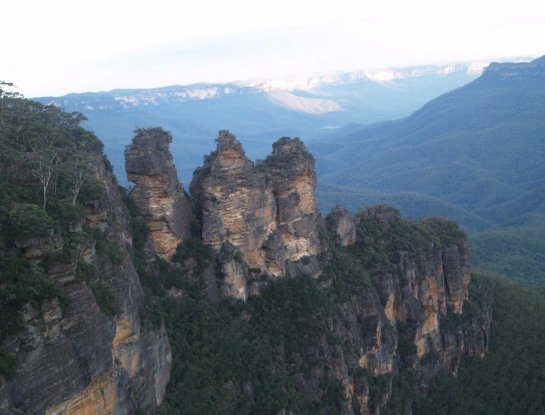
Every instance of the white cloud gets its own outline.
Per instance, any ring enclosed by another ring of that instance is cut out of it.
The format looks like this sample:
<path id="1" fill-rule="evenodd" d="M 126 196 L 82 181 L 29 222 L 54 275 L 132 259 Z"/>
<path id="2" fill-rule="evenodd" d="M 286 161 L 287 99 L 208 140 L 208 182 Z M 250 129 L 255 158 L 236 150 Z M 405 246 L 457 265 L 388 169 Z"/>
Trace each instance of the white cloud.
<path id="1" fill-rule="evenodd" d="M 506 1 L 474 0 L 443 2 L 427 0 L 365 1 L 280 0 L 266 3 L 246 0 L 174 2 L 170 0 L 139 1 L 101 0 L 85 3 L 63 0 L 42 1 L 8 0 L 3 5 L 0 54 L 0 78 L 15 82 L 23 93 L 30 96 L 65 93 L 70 91 L 101 90 L 119 87 L 145 87 L 201 81 L 222 81 L 344 69 L 398 66 L 425 63 L 483 59 L 506 56 L 545 54 L 542 41 L 545 37 L 545 2 L 533 0 Z"/>

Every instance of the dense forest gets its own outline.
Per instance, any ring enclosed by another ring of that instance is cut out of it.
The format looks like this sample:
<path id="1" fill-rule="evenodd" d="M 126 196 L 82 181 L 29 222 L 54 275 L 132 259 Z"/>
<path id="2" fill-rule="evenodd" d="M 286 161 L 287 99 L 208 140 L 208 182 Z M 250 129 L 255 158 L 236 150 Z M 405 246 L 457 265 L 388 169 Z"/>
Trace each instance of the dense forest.
<path id="1" fill-rule="evenodd" d="M 474 272 L 473 294 L 484 296 L 492 303 L 493 320 L 491 329 L 490 352 L 483 360 L 477 357 L 468 358 L 463 364 L 457 377 L 445 376 L 430 388 L 430 395 L 417 405 L 416 414 L 428 415 L 441 413 L 454 415 L 469 414 L 482 414 L 486 415 L 503 414 L 537 415 L 543 413 L 545 406 L 545 357 L 542 351 L 545 340 L 545 304 L 542 298 L 530 290 L 522 288 L 514 283 L 490 274 Z"/>

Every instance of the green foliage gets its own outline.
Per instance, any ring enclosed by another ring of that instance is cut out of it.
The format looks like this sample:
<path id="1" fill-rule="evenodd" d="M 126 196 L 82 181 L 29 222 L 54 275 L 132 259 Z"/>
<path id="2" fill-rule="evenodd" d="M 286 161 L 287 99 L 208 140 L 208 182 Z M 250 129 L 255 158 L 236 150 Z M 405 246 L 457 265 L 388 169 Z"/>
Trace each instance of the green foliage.
<path id="1" fill-rule="evenodd" d="M 415 355 L 417 351 L 416 346 L 414 342 L 414 337 L 416 329 L 416 322 L 411 320 L 406 322 L 406 324 L 398 326 L 398 341 L 397 354 L 401 357 L 403 365 L 407 365 L 405 359 L 409 359 Z"/>
<path id="2" fill-rule="evenodd" d="M 122 311 L 117 297 L 115 293 L 111 287 L 102 280 L 95 280 L 90 282 L 90 286 L 96 301 L 100 308 L 103 313 L 109 316 L 113 316 L 118 314 Z"/>
<path id="3" fill-rule="evenodd" d="M 131 217 L 131 221 L 133 240 L 131 257 L 143 286 L 146 300 L 140 316 L 144 325 L 149 325 L 154 328 L 159 328 L 166 317 L 167 312 L 164 308 L 164 304 L 166 293 L 165 288 L 165 284 L 168 279 L 170 285 L 177 286 L 179 281 L 179 275 L 173 272 L 172 268 L 164 261 L 158 258 L 157 259 L 160 271 L 160 275 L 150 275 L 145 259 L 144 247 L 149 236 L 149 230 L 134 200 L 128 192 L 123 196 L 123 201 Z"/>
<path id="4" fill-rule="evenodd" d="M 15 357 L 8 352 L 1 348 L 0 349 L 0 376 L 4 376 L 8 378 L 8 379 L 15 375 L 15 367 L 16 361 Z"/>
<path id="5" fill-rule="evenodd" d="M 176 262 L 182 263 L 188 259 L 192 258 L 196 261 L 198 272 L 202 272 L 209 262 L 211 254 L 210 246 L 204 244 L 200 236 L 192 236 L 178 246 L 176 252 L 173 256 L 172 260 Z"/>
<path id="6" fill-rule="evenodd" d="M 94 135 L 78 125 L 86 118 L 78 113 L 66 113 L 56 107 L 43 105 L 24 99 L 18 94 L 7 93 L 1 88 L 4 84 L 0 82 L 0 345 L 9 337 L 16 336 L 23 327 L 23 311 L 28 304 L 39 311 L 45 301 L 57 301 L 64 313 L 68 304 L 68 298 L 61 286 L 48 273 L 53 274 L 58 266 L 68 267 L 78 260 L 80 246 L 98 237 L 97 252 L 107 257 L 116 265 L 123 260 L 122 252 L 116 244 L 106 239 L 102 231 L 90 229 L 84 226 L 83 232 L 79 231 L 84 218 L 84 204 L 101 198 L 105 190 L 96 173 L 100 169 L 102 144 Z M 76 276 L 80 281 L 86 281 L 102 311 L 109 316 L 120 312 L 120 305 L 112 288 L 105 281 L 101 280 L 94 267 L 79 260 Z M 38 258 L 27 259 L 23 256 L 28 247 L 20 244 L 22 240 L 50 236 L 62 236 L 62 251 L 49 251 L 43 240 L 38 242 L 45 252 Z M 14 376 L 16 367 L 16 356 L 0 347 L 0 375 Z"/>
<path id="7" fill-rule="evenodd" d="M 96 249 L 98 253 L 105 255 L 115 264 L 121 264 L 124 258 L 123 253 L 116 242 L 112 241 L 104 240 L 97 240 L 96 245 Z"/>
<path id="8" fill-rule="evenodd" d="M 427 219 L 420 221 L 394 221 L 387 226 L 367 217 L 361 224 L 358 244 L 354 247 L 344 248 L 336 246 L 334 234 L 324 229 L 320 231 L 321 242 L 327 247 L 321 258 L 324 269 L 319 279 L 300 276 L 294 279 L 270 280 L 256 278 L 268 285 L 260 295 L 250 296 L 246 302 L 223 303 L 218 306 L 209 305 L 204 299 L 202 282 L 194 285 L 186 279 L 179 266 L 159 261 L 159 278 L 154 278 L 152 288 L 148 288 L 147 308 L 150 313 L 148 319 L 158 326 L 164 319 L 173 350 L 173 369 L 165 403 L 159 413 L 170 414 L 214 413 L 243 414 L 277 413 L 284 409 L 303 414 L 340 413 L 345 398 L 343 389 L 332 373 L 322 374 L 320 387 L 322 394 L 318 400 L 297 387 L 297 378 L 312 379 L 321 363 L 320 346 L 325 340 L 330 346 L 341 342 L 331 330 L 330 325 L 342 306 L 354 296 L 365 295 L 372 289 L 370 273 L 382 269 L 385 261 L 395 265 L 397 250 L 404 249 L 415 252 L 456 243 L 463 235 L 454 223 L 438 219 Z M 389 413 L 393 414 L 413 398 L 417 382 L 411 371 L 412 357 L 417 352 L 413 341 L 417 322 L 409 321 L 398 326 L 400 365 L 407 373 L 398 385 L 396 377 L 371 375 L 358 370 L 354 375 L 366 377 L 371 391 L 371 404 L 378 408 L 394 383 L 396 401 Z M 181 262 L 196 255 L 203 255 L 201 242 L 196 238 L 179 247 L 177 260 Z M 183 293 L 181 300 L 165 299 L 164 288 L 176 283 Z M 244 395 L 244 385 L 252 384 L 253 400 Z M 388 337 L 387 332 L 394 329 L 386 327 L 382 336 Z M 361 238 L 365 233 L 370 233 L 369 239 Z M 383 211 L 398 214 L 389 208 Z M 255 276 L 259 273 L 254 269 L 251 274 Z"/>
<path id="9" fill-rule="evenodd" d="M 310 367 L 317 362 L 310 361 L 305 351 L 327 330 L 325 320 L 328 314 L 326 296 L 315 280 L 307 278 L 274 282 L 262 295 L 251 297 L 248 302 L 214 307 L 205 302 L 197 292 L 181 300 L 164 300 L 163 309 L 173 353 L 173 367 L 166 400 L 160 413 L 171 414 L 194 414 L 209 413 L 246 414 L 277 413 L 283 409 L 289 409 L 299 414 L 323 413 L 325 408 L 336 408 L 341 401 L 342 391 L 339 384 L 335 382 L 322 386 L 325 391 L 324 399 L 318 402 L 297 391 L 292 374 Z M 243 385 L 251 384 L 254 392 L 253 402 L 244 396 Z"/>
<path id="10" fill-rule="evenodd" d="M 378 407 L 381 401 L 391 388 L 391 384 L 392 380 L 390 375 L 386 374 L 387 375 L 371 376 L 367 376 L 369 387 L 369 392 L 371 400 L 371 404 L 375 407 Z"/>
<path id="11" fill-rule="evenodd" d="M 490 352 L 484 359 L 474 357 L 465 359 L 461 367 L 457 378 L 446 376 L 431 387 L 429 397 L 419 404 L 417 413 L 424 415 L 441 413 L 449 415 L 474 414 L 493 415 L 542 414 L 545 406 L 545 355 L 542 348 L 545 343 L 545 302 L 535 294 L 503 279 L 480 273 L 473 273 L 474 282 L 470 296 L 477 298 L 482 295 L 493 300 Z"/>
<path id="12" fill-rule="evenodd" d="M 473 266 L 492 272 L 502 274 L 526 286 L 545 285 L 545 237 L 545 215 L 532 215 L 505 227 L 472 234 L 470 240 L 473 252 L 472 261 Z"/>
<path id="13" fill-rule="evenodd" d="M 369 216 L 360 214 L 359 218 L 360 222 L 357 228 L 357 243 L 349 249 L 353 255 L 360 258 L 364 267 L 373 272 L 397 272 L 400 252 L 407 252 L 414 256 L 419 253 L 427 252 L 457 244 L 460 240 L 465 239 L 465 234 L 460 230 L 455 222 L 440 218 L 424 218 L 417 220 L 401 220 L 398 212 L 393 210 L 385 213 L 389 218 L 384 223 L 379 214 Z M 381 209 L 380 205 L 374 209 Z"/>
<path id="14" fill-rule="evenodd" d="M 90 264 L 83 260 L 79 260 L 77 263 L 76 274 L 76 278 L 81 281 L 90 282 L 97 278 L 96 269 L 95 265 Z"/>
<path id="15" fill-rule="evenodd" d="M 3 209 L 10 211 L 27 236 L 31 236 L 33 226 L 39 232 L 43 233 L 50 219 L 66 222 L 77 220 L 80 212 L 81 203 L 98 198 L 103 194 L 104 190 L 94 174 L 101 158 L 102 144 L 95 135 L 78 125 L 86 118 L 78 113 L 67 113 L 56 107 L 44 105 L 12 95 L 1 94 L 0 99 L 0 203 Z M 36 206 L 41 207 L 49 217 L 42 215 L 36 210 Z M 76 209 L 67 209 L 71 203 Z"/>
<path id="16" fill-rule="evenodd" d="M 327 160 L 322 166 L 320 183 L 369 192 L 379 192 L 388 196 L 412 193 L 435 198 L 478 216 L 485 223 L 496 224 L 519 215 L 543 207 L 543 198 L 534 192 L 543 186 L 543 160 L 545 156 L 543 137 L 545 105 L 542 77 L 521 75 L 518 81 L 485 82 L 484 76 L 472 83 L 441 96 L 403 120 L 341 131 L 323 139 L 312 148 L 317 158 Z M 445 214 L 447 212 L 421 210 L 414 215 Z M 523 198 L 527 201 L 523 204 L 512 203 Z M 466 216 L 465 226 L 471 226 Z"/>
<path id="17" fill-rule="evenodd" d="M 170 135 L 169 131 L 165 131 L 162 127 L 151 127 L 149 128 L 135 128 L 134 133 L 136 138 L 139 138 L 143 136 L 156 137 L 163 137 L 166 135 Z"/>
<path id="18" fill-rule="evenodd" d="M 410 413 L 414 402 L 420 395 L 420 390 L 421 380 L 418 374 L 414 371 L 407 368 L 403 368 L 396 375 L 391 377 L 392 383 L 392 393 L 389 401 L 385 407 L 381 410 L 381 414 L 390 415 L 396 415 Z"/>
<path id="19" fill-rule="evenodd" d="M 327 251 L 321 255 L 321 262 L 325 265 L 320 278 L 323 281 L 331 281 L 333 288 L 331 295 L 339 302 L 344 302 L 348 300 L 353 296 L 371 289 L 371 283 L 368 269 L 363 264 L 365 258 L 361 255 L 361 251 L 356 251 L 358 254 L 354 254 L 348 249 L 339 247 L 335 245 L 335 238 L 333 234 L 326 229 L 320 229 L 320 239 L 323 245 L 327 247 Z"/>
<path id="20" fill-rule="evenodd" d="M 50 198 L 50 200 L 48 203 L 48 210 L 53 219 L 60 223 L 63 228 L 73 224 L 82 223 L 84 216 L 84 210 L 83 206 L 79 203 L 74 205 L 70 200 L 64 199 Z M 78 201 L 82 202 L 81 197 Z"/>
<path id="21" fill-rule="evenodd" d="M 83 184 L 79 193 L 78 200 L 81 204 L 82 203 L 88 202 L 93 200 L 97 200 L 101 198 L 105 191 L 104 186 L 95 176 L 87 176 Z"/>
<path id="22" fill-rule="evenodd" d="M 7 230 L 6 236 L 12 239 L 17 238 L 25 238 L 47 236 L 54 227 L 54 223 L 50 216 L 45 211 L 35 204 L 19 203 L 8 213 L 7 220 L 3 223 L 3 227 Z"/>
<path id="23" fill-rule="evenodd" d="M 0 260 L 0 311 L 0 341 L 6 337 L 15 333 L 20 327 L 20 320 L 19 313 L 23 305 L 29 303 L 35 306 L 39 307 L 44 301 L 57 298 L 61 304 L 66 302 L 65 294 L 58 284 L 48 277 L 40 266 L 26 259 L 17 257 L 5 257 Z"/>
<path id="24" fill-rule="evenodd" d="M 467 238 L 467 235 L 461 230 L 456 222 L 442 218 L 434 217 L 424 217 L 412 223 L 419 228 L 420 232 L 430 239 L 434 245 L 443 248 L 455 245 L 462 240 Z"/>

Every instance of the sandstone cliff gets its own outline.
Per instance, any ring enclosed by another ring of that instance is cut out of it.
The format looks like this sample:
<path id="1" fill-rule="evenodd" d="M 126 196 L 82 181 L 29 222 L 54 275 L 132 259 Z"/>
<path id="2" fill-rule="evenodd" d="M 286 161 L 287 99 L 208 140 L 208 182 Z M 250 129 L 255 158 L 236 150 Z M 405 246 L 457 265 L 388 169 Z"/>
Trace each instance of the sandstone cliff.
<path id="1" fill-rule="evenodd" d="M 179 243 L 186 239 L 190 235 L 191 203 L 184 193 L 182 186 L 178 179 L 176 171 L 168 145 L 172 142 L 172 136 L 168 133 L 159 128 L 137 130 L 137 134 L 125 152 L 127 178 L 136 185 L 131 194 L 143 215 L 150 230 L 152 243 L 154 251 L 160 257 L 168 259 L 174 254 Z"/>
<path id="2" fill-rule="evenodd" d="M 64 238 L 54 237 L 53 241 L 37 239 L 19 244 L 23 254 L 47 268 L 49 276 L 61 285 L 67 304 L 60 304 L 57 299 L 45 302 L 40 306 L 26 304 L 22 312 L 22 329 L 4 342 L 3 347 L 16 356 L 15 375 L 8 379 L 0 378 L 0 409 L 17 413 L 58 415 L 109 414 L 133 414 L 140 408 L 154 408 L 163 401 L 170 374 L 171 355 L 169 341 L 163 329 L 153 330 L 143 326 L 140 315 L 144 297 L 139 278 L 128 252 L 132 238 L 128 215 L 112 172 L 100 161 L 94 173 L 104 188 L 101 198 L 85 203 L 84 220 L 70 224 Z M 54 253 L 71 253 L 57 260 Z"/>
<path id="3" fill-rule="evenodd" d="M 170 135 L 159 128 L 140 130 L 126 152 L 128 176 L 136 185 L 131 197 L 120 190 L 102 153 L 102 143 L 91 133 L 78 126 L 83 116 L 12 97 L 8 99 L 0 93 L 0 146 L 0 212 L 0 412 L 9 414 L 90 415 L 152 413 L 162 401 L 161 413 L 255 413 L 346 414 L 411 413 L 413 400 L 426 393 L 427 387 L 440 373 L 457 373 L 463 354 L 486 355 L 488 347 L 491 295 L 470 280 L 467 239 L 454 223 L 441 219 L 403 220 L 396 210 L 385 205 L 364 209 L 354 217 L 339 206 L 324 220 L 316 213 L 314 160 L 299 139 L 282 138 L 273 145 L 273 153 L 260 164 L 249 161 L 236 137 L 221 130 L 216 148 L 195 173 L 191 188 L 195 198 L 196 216 L 189 227 L 192 207 L 177 178 L 169 151 Z"/>
<path id="4" fill-rule="evenodd" d="M 342 206 L 338 205 L 326 216 L 326 225 L 336 236 L 336 243 L 341 246 L 348 246 L 353 244 L 356 240 L 356 221 L 351 216 L 347 209 Z"/>
<path id="5" fill-rule="evenodd" d="M 105 190 L 98 198 L 84 202 L 84 218 L 43 235 L 12 242 L 22 257 L 47 268 L 49 276 L 59 282 L 67 298 L 67 306 L 56 299 L 22 308 L 23 329 L 3 342 L 1 347 L 17 357 L 14 377 L 0 380 L 0 409 L 17 410 L 32 414 L 132 414 L 143 409 L 152 410 L 163 401 L 173 359 L 165 330 L 160 323 L 153 329 L 141 323 L 144 295 L 135 264 L 149 272 L 155 287 L 148 287 L 158 310 L 179 349 L 187 353 L 206 344 L 207 352 L 191 362 L 175 366 L 176 377 L 195 366 L 190 383 L 177 379 L 168 409 L 181 410 L 185 388 L 197 387 L 198 398 L 204 389 L 224 398 L 210 414 L 229 405 L 234 414 L 238 408 L 248 408 L 268 394 L 270 385 L 281 385 L 274 393 L 285 397 L 286 411 L 298 407 L 292 397 L 303 398 L 303 402 L 336 414 L 377 414 L 395 398 L 394 376 L 411 372 L 415 394 L 425 394 L 427 386 L 440 373 L 457 373 L 463 354 L 484 356 L 488 350 L 491 314 L 487 304 L 473 302 L 469 295 L 469 248 L 464 234 L 451 222 L 435 219 L 406 222 L 394 208 L 379 206 L 363 209 L 354 217 L 339 205 L 323 220 L 316 211 L 314 160 L 299 139 L 282 138 L 273 144 L 273 153 L 259 164 L 248 160 L 238 140 L 227 131 L 220 131 L 216 150 L 204 158 L 204 166 L 196 170 L 190 187 L 202 225 L 201 235 L 189 235 L 191 204 L 177 179 L 168 146 L 172 137 L 159 129 L 141 130 L 126 151 L 127 173 L 136 186 L 131 195 L 150 231 L 132 234 L 131 221 L 112 173 L 100 162 L 95 173 Z M 217 389 L 208 388 L 212 380 L 198 377 L 211 371 L 198 366 L 208 359 L 219 361 Z M 257 345 L 254 358 L 235 358 L 235 368 L 227 369 L 239 346 L 246 355 L 248 345 Z M 246 299 L 250 300 L 218 312 L 222 298 Z M 129 253 L 134 239 L 139 245 L 139 262 L 132 262 Z M 255 338 L 240 340 L 240 332 L 221 332 L 226 325 Z M 186 318 L 195 308 L 206 315 Z M 213 305 L 202 303 L 202 291 Z M 170 261 L 152 261 L 156 254 Z M 268 408 L 282 409 L 264 399 Z M 188 356 L 174 356 L 181 362 Z M 219 315 L 220 321 L 208 323 Z"/>
<path id="6" fill-rule="evenodd" d="M 248 294 L 248 268 L 258 270 L 274 277 L 292 276 L 302 270 L 315 274 L 319 273 L 315 258 L 319 251 L 316 223 L 316 178 L 313 159 L 299 139 L 282 138 L 273 145 L 273 154 L 262 163 L 257 165 L 248 160 L 240 143 L 234 136 L 225 130 L 220 132 L 217 141 L 217 149 L 204 159 L 204 165 L 196 170 L 190 187 L 191 192 L 202 212 L 202 242 L 211 246 L 216 253 L 224 253 L 220 262 L 224 277 L 224 293 L 228 296 L 245 299 Z M 240 256 L 241 261 L 237 261 L 237 255 L 224 255 L 232 250 Z"/>
<path id="7" fill-rule="evenodd" d="M 370 375 L 376 376 L 397 374 L 404 366 L 420 374 L 422 386 L 443 372 L 457 373 L 463 354 L 483 356 L 487 353 L 491 318 L 489 305 L 475 303 L 469 308 L 463 308 L 468 299 L 469 271 L 469 253 L 467 240 L 452 222 L 440 220 L 424 220 L 413 223 L 403 221 L 395 209 L 385 206 L 363 209 L 354 219 L 344 209 L 336 208 L 327 220 L 337 245 L 347 245 L 342 223 L 358 223 L 358 236 L 348 249 L 363 260 L 365 267 L 371 271 L 371 286 L 354 295 L 339 308 L 340 312 L 333 319 L 334 332 L 342 341 L 342 349 L 336 350 L 337 359 L 330 359 L 337 377 L 342 382 L 348 402 L 345 413 L 352 414 L 380 413 L 380 407 L 389 402 L 392 386 L 389 382 L 375 397 L 369 390 Z M 353 368 L 365 370 L 359 374 Z M 328 271 L 343 272 L 338 269 Z"/>

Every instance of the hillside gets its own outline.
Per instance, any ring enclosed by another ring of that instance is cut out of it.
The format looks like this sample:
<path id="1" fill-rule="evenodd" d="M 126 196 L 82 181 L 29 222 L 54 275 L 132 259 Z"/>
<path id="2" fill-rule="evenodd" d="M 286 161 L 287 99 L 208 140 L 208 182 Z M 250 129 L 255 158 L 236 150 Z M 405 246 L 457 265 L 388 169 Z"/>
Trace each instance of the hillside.
<path id="1" fill-rule="evenodd" d="M 84 413 L 133 414 L 141 407 L 154 408 L 163 401 L 170 374 L 170 345 L 165 330 L 159 327 L 154 330 L 141 319 L 141 312 L 145 302 L 142 284 L 131 257 L 132 232 L 129 214 L 109 163 L 102 153 L 102 144 L 96 136 L 79 125 L 83 118 L 80 113 L 65 113 L 54 107 L 41 105 L 4 90 L 5 85 L 0 82 L 0 412 L 8 414 L 79 414 Z"/>
<path id="2" fill-rule="evenodd" d="M 492 269 L 508 274 L 526 261 L 535 262 L 531 274 L 535 276 L 537 267 L 545 265 L 535 250 L 541 243 L 520 229 L 516 236 L 512 228 L 523 225 L 529 217 L 544 214 L 545 153 L 545 60 L 541 58 L 529 63 L 492 63 L 480 77 L 469 84 L 434 99 L 405 119 L 339 132 L 309 145 L 317 158 L 319 173 L 326 198 L 331 194 L 339 195 L 339 200 L 352 207 L 369 201 L 393 203 L 409 215 L 445 215 L 458 221 L 468 229 L 474 231 L 493 229 L 498 231 L 474 236 L 477 261 L 481 266 L 486 263 L 482 249 L 492 251 L 500 245 L 504 254 L 516 245 L 526 253 L 520 255 L 512 253 L 513 262 L 507 267 L 500 267 L 498 263 Z M 512 246 L 508 249 L 504 238 L 509 235 L 517 238 L 508 243 Z"/>

